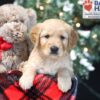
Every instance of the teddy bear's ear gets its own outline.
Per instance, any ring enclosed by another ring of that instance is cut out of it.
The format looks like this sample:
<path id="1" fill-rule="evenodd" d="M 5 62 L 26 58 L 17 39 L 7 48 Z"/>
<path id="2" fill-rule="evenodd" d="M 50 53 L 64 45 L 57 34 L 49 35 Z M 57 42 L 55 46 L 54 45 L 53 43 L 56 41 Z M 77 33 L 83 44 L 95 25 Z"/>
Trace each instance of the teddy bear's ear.
<path id="1" fill-rule="evenodd" d="M 29 35 L 31 40 L 33 44 L 34 45 L 38 44 L 39 40 L 39 36 L 41 31 L 41 23 L 40 23 L 36 25 L 32 28 L 32 29 Z"/>
<path id="2" fill-rule="evenodd" d="M 30 8 L 28 8 L 27 11 L 28 16 L 30 17 L 34 17 L 36 19 L 37 18 L 36 13 L 36 11 Z"/>
<path id="3" fill-rule="evenodd" d="M 26 9 L 29 20 L 28 18 L 27 22 L 28 28 L 31 29 L 31 26 L 35 25 L 37 21 L 37 15 L 35 11 L 36 10 L 34 10 L 30 8 L 29 8 L 27 9 Z"/>
<path id="4" fill-rule="evenodd" d="M 78 37 L 78 35 L 76 31 L 75 31 L 72 27 L 71 32 L 69 35 L 68 43 L 69 49 L 70 49 L 74 48 L 77 43 Z"/>

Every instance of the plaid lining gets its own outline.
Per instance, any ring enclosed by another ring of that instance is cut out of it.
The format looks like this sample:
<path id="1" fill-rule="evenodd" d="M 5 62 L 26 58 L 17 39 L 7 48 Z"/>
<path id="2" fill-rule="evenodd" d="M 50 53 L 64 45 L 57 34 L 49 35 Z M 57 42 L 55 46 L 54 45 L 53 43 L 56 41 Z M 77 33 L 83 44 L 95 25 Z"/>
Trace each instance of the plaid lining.
<path id="1" fill-rule="evenodd" d="M 57 84 L 56 77 L 51 76 L 47 75 L 40 74 L 36 75 L 35 79 L 33 83 L 34 84 L 32 88 L 28 90 L 25 90 L 27 91 L 21 89 L 18 83 L 18 81 L 20 77 L 22 74 L 21 72 L 17 71 L 13 71 L 9 73 L 4 73 L 0 74 L 0 100 L 75 100 L 76 95 L 77 91 L 77 85 L 78 83 L 76 78 L 73 78 L 72 81 L 72 86 L 71 91 L 70 89 L 67 93 L 63 93 L 58 89 Z"/>

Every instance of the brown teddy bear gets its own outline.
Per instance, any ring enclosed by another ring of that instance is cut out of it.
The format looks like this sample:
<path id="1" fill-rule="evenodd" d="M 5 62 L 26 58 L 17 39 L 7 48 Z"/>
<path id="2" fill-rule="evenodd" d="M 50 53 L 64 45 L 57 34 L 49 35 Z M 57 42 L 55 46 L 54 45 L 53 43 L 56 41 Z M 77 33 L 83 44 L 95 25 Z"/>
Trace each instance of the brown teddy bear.
<path id="1" fill-rule="evenodd" d="M 35 25 L 37 21 L 36 19 L 37 19 L 36 13 L 33 9 L 29 8 L 27 8 L 27 9 L 21 6 L 12 4 L 6 4 L 1 6 L 0 7 L 0 27 L 4 24 L 8 22 L 17 22 L 15 23 L 19 22 L 18 23 L 20 22 L 24 24 L 27 28 L 27 32 L 28 33 L 30 33 L 29 32 L 31 28 L 31 27 Z M 29 47 L 29 51 L 31 51 L 32 47 L 33 46 L 29 44 L 31 44 L 31 42 L 29 38 L 28 34 L 27 33 L 27 38 L 28 45 Z"/>
<path id="2" fill-rule="evenodd" d="M 17 69 L 18 64 L 19 64 L 23 61 L 27 60 L 28 58 L 29 53 L 28 48 L 27 38 L 26 31 L 27 33 L 27 28 L 24 24 L 19 22 L 20 23 L 16 22 L 9 22 L 11 23 L 6 23 L 2 26 L 0 28 L 0 73 L 6 71 L 8 71 L 12 69 Z"/>
<path id="3" fill-rule="evenodd" d="M 33 47 L 33 46 L 29 38 L 28 33 L 30 30 L 32 25 L 33 27 L 36 22 L 36 14 L 34 10 L 30 8 L 26 9 L 18 5 L 9 4 L 5 4 L 5 5 L 0 6 L 0 72 L 8 71 L 12 69 L 16 69 L 18 65 L 19 64 L 23 61 L 27 60 L 28 58 L 28 56 Z"/>

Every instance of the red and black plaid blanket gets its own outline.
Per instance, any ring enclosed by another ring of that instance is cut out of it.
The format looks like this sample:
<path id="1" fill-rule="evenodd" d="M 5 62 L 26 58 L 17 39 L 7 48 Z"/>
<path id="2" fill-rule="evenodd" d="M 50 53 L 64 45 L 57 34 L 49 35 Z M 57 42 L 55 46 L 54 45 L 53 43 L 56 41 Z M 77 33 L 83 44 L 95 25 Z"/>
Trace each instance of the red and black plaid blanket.
<path id="1" fill-rule="evenodd" d="M 71 91 L 70 89 L 67 93 L 63 93 L 58 89 L 57 85 L 56 78 L 51 76 L 40 74 L 36 75 L 35 79 L 33 83 L 34 84 L 32 88 L 26 91 L 22 90 L 19 85 L 18 82 L 19 79 L 22 74 L 21 72 L 17 71 L 11 71 L 13 72 L 5 73 L 0 74 L 0 100 L 75 100 L 76 95 L 77 91 L 77 79 L 75 78 L 72 79 L 72 84 L 73 82 L 72 86 Z"/>

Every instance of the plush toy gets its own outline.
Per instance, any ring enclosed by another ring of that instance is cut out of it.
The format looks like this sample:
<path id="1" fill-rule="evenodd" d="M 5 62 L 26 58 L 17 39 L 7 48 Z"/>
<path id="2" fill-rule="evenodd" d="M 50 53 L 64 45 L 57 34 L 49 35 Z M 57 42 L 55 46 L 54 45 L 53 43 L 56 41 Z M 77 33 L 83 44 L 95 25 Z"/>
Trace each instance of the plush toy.
<path id="1" fill-rule="evenodd" d="M 28 59 L 29 52 L 27 36 L 27 28 L 23 23 L 17 22 L 9 22 L 11 23 L 6 23 L 2 26 L 0 28 L 0 73 L 6 71 L 8 71 L 12 69 L 17 69 L 18 64 Z"/>
<path id="2" fill-rule="evenodd" d="M 11 22 L 20 22 L 27 26 L 28 30 L 29 31 L 32 25 L 33 26 L 36 22 L 36 13 L 33 9 L 29 8 L 27 8 L 27 9 L 21 6 L 17 5 L 10 4 L 6 4 L 1 6 L 0 7 L 0 25 L 1 27 L 4 23 Z"/>
<path id="3" fill-rule="evenodd" d="M 28 34 L 29 32 L 31 28 L 31 27 L 35 25 L 37 20 L 36 21 L 37 18 L 36 13 L 33 9 L 29 8 L 25 8 L 21 6 L 12 4 L 7 4 L 0 6 L 0 27 L 6 23 L 10 22 L 14 22 L 19 23 L 19 22 L 24 24 L 27 28 L 27 32 Z M 29 48 L 29 51 L 31 51 L 33 47 L 28 35 L 27 33 L 27 39 L 27 40 Z"/>
<path id="4" fill-rule="evenodd" d="M 10 4 L 6 4 L 1 6 L 0 7 L 0 72 L 9 71 L 7 70 L 16 69 L 18 65 L 18 64 L 22 62 L 23 61 L 27 60 L 28 56 L 30 52 L 33 47 L 29 38 L 28 34 L 31 28 L 32 25 L 33 27 L 36 22 L 36 13 L 33 9 L 29 8 L 27 8 L 27 9 L 21 6 L 17 5 Z"/>

